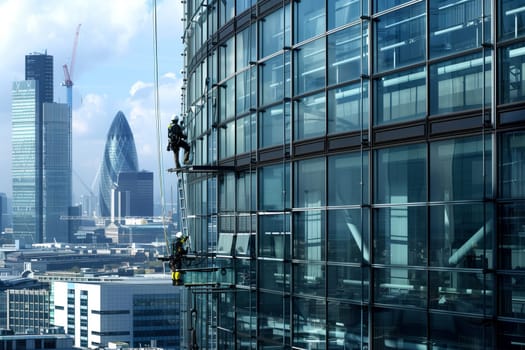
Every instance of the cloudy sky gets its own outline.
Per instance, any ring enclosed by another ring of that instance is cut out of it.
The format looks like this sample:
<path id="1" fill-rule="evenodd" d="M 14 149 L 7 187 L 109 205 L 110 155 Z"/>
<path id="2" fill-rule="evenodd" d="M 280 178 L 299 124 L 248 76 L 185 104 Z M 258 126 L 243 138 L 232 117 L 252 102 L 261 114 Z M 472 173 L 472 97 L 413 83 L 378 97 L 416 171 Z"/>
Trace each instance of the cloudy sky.
<path id="1" fill-rule="evenodd" d="M 158 199 L 158 151 L 154 99 L 153 0 L 0 0 L 0 82 L 0 138 L 3 142 L 0 148 L 0 191 L 12 196 L 11 181 L 11 87 L 13 81 L 24 80 L 25 54 L 45 51 L 54 57 L 54 94 L 56 102 L 66 103 L 66 88 L 60 85 L 64 78 L 62 64 L 70 64 L 76 29 L 81 24 L 73 76 L 73 167 L 74 199 L 87 192 L 82 182 L 88 187 L 92 186 L 102 158 L 106 135 L 114 116 L 120 110 L 126 115 L 134 136 L 138 154 L 140 169 L 155 172 L 156 194 Z M 157 0 L 159 84 L 159 104 L 162 132 L 166 129 L 171 115 L 180 111 L 182 55 L 182 6 L 180 0 Z M 165 151 L 166 135 L 161 135 L 162 169 L 172 167 L 172 156 Z"/>

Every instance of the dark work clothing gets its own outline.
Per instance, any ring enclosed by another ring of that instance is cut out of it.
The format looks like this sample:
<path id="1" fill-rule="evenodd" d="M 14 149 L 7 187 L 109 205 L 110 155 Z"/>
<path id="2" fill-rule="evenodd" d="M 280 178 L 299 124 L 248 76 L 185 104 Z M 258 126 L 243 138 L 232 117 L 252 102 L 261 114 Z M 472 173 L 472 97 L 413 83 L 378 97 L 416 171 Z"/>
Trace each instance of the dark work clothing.
<path id="1" fill-rule="evenodd" d="M 188 137 L 183 133 L 181 126 L 176 122 L 172 121 L 168 127 L 168 139 L 169 137 L 168 151 L 171 150 L 174 152 L 174 157 L 176 169 L 181 167 L 179 159 L 179 151 L 181 147 L 184 151 L 184 164 L 189 164 L 189 159 L 190 145 L 184 140 Z"/>

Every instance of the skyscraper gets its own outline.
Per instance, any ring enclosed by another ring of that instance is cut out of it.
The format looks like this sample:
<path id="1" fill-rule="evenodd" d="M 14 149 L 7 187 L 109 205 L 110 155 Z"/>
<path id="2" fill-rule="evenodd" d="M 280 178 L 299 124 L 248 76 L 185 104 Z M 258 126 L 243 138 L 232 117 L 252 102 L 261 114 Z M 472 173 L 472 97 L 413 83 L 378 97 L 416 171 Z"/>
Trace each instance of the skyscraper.
<path id="1" fill-rule="evenodd" d="M 100 211 L 102 216 L 111 216 L 112 194 L 116 189 L 119 172 L 134 172 L 138 171 L 138 160 L 133 135 L 125 116 L 120 110 L 115 116 L 107 135 L 101 168 L 99 190 L 99 195 Z"/>
<path id="2" fill-rule="evenodd" d="M 225 268 L 225 273 L 197 273 L 222 286 L 194 296 L 189 309 L 198 309 L 195 329 L 209 328 L 198 334 L 197 346 L 212 349 L 521 349 L 525 343 L 525 239 L 525 12 L 523 1 L 503 0 L 363 0 L 293 1 L 285 0 L 185 2 L 185 96 L 183 111 L 194 155 L 194 164 L 186 176 L 189 231 L 194 251 L 217 252 L 205 265 Z"/>
<path id="3" fill-rule="evenodd" d="M 117 187 L 120 198 L 120 214 L 122 217 L 127 216 L 136 216 L 149 217 L 153 216 L 153 172 L 141 171 L 139 172 L 119 172 L 117 179 Z"/>
<path id="4" fill-rule="evenodd" d="M 53 57 L 46 54 L 35 53 L 26 56 L 26 80 L 13 83 L 12 96 L 12 131 L 13 203 L 13 225 L 14 237 L 22 239 L 27 243 L 57 240 L 67 240 L 67 225 L 58 222 L 61 215 L 66 215 L 71 201 L 71 116 L 67 105 L 53 103 Z"/>

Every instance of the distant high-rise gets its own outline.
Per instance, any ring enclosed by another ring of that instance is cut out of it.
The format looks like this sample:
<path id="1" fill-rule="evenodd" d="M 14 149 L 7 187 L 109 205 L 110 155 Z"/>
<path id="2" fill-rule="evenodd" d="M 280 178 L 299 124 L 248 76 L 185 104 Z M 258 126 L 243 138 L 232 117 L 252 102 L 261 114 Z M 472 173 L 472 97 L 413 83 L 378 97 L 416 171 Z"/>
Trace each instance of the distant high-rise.
<path id="1" fill-rule="evenodd" d="M 67 225 L 59 222 L 59 217 L 66 214 L 71 201 L 71 116 L 68 105 L 53 103 L 53 56 L 36 53 L 26 56 L 26 80 L 12 83 L 12 162 L 13 188 L 13 229 L 15 239 L 21 239 L 27 243 L 57 240 L 67 241 Z"/>
<path id="2" fill-rule="evenodd" d="M 102 216 L 111 216 L 111 198 L 113 190 L 116 189 L 119 172 L 136 172 L 138 169 L 138 160 L 133 135 L 123 112 L 119 111 L 116 115 L 110 127 L 107 137 L 102 163 L 99 190 L 99 196 L 100 212 Z"/>
<path id="3" fill-rule="evenodd" d="M 138 172 L 122 172 L 118 175 L 117 184 L 120 197 L 120 216 L 139 216 L 143 217 L 148 216 L 153 216 L 153 172 L 143 171 Z"/>
<path id="4" fill-rule="evenodd" d="M 7 197 L 5 193 L 0 193 L 0 233 L 4 232 L 5 228 L 9 226 L 8 219 L 9 215 L 8 206 L 8 201 Z"/>

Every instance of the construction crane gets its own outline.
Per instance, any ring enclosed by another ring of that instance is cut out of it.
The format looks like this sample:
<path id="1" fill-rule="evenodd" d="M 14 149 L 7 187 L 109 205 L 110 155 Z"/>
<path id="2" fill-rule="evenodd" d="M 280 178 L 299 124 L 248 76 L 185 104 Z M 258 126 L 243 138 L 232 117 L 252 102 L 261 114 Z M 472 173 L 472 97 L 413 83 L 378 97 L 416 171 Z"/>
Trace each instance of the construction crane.
<path id="1" fill-rule="evenodd" d="M 72 79 L 75 60 L 76 52 L 81 24 L 78 24 L 75 36 L 72 52 L 71 60 L 69 70 L 67 64 L 63 64 L 64 78 L 64 82 L 61 84 L 66 87 L 67 91 L 67 101 L 70 111 L 72 111 L 72 89 L 73 83 Z"/>

